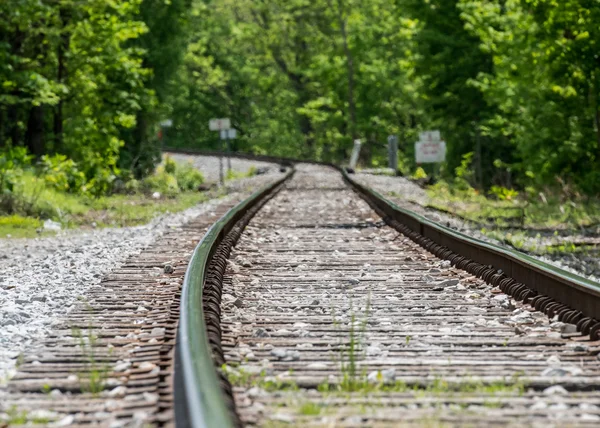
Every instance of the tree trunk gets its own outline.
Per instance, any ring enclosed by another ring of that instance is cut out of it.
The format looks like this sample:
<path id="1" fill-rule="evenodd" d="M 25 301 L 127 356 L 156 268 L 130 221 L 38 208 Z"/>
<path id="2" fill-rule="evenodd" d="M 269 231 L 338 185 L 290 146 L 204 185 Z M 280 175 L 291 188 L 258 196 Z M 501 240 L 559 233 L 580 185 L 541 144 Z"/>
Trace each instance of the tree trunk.
<path id="1" fill-rule="evenodd" d="M 61 30 L 60 41 L 58 45 L 57 59 L 58 63 L 57 68 L 57 83 L 62 85 L 67 76 L 66 61 L 65 54 L 69 51 L 70 35 L 66 30 L 70 20 L 70 13 L 65 7 L 61 7 L 59 11 L 59 16 L 61 24 Z M 54 151 L 60 151 L 63 144 L 63 100 L 62 96 L 55 108 L 53 126 L 55 146 Z"/>
<path id="2" fill-rule="evenodd" d="M 351 135 L 353 140 L 357 139 L 358 137 L 356 126 L 356 110 L 354 96 L 354 70 L 353 57 L 348 45 L 347 20 L 343 11 L 343 0 L 338 0 L 338 16 L 341 34 L 342 34 L 344 52 L 346 57 L 348 80 L 348 92 L 349 116 L 349 126 Z"/>
<path id="3" fill-rule="evenodd" d="M 25 137 L 26 145 L 30 152 L 37 157 L 41 157 L 45 152 L 44 129 L 44 110 L 43 106 L 33 106 L 30 111 L 27 126 L 27 131 Z"/>

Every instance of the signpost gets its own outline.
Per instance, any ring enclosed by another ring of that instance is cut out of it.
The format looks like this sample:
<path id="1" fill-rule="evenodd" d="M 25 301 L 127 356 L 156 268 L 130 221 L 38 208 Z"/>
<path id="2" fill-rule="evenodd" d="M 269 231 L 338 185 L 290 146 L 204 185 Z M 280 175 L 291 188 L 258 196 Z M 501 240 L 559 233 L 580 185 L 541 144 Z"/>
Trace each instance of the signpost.
<path id="1" fill-rule="evenodd" d="M 165 137 L 166 131 L 164 128 L 169 128 L 173 126 L 173 122 L 172 119 L 166 119 L 158 123 L 160 127 L 159 132 L 159 138 L 161 141 L 161 147 L 164 147 L 164 143 L 166 139 Z"/>
<path id="2" fill-rule="evenodd" d="M 230 140 L 235 139 L 237 136 L 237 130 L 235 129 L 225 129 L 220 131 L 220 135 L 221 139 L 226 141 L 227 151 L 229 153 L 231 153 L 231 145 Z M 228 171 L 231 171 L 231 157 L 227 158 L 228 167 Z"/>
<path id="3" fill-rule="evenodd" d="M 389 168 L 393 169 L 395 173 L 398 169 L 398 136 L 394 135 L 390 135 L 388 138 L 388 156 L 389 162 L 388 164 Z"/>
<path id="4" fill-rule="evenodd" d="M 236 138 L 237 134 L 236 130 L 231 128 L 231 123 L 229 118 L 222 118 L 218 119 L 211 119 L 209 122 L 209 129 L 212 131 L 220 131 L 220 135 L 221 141 L 227 141 L 227 148 L 228 154 L 230 151 L 230 140 Z M 219 158 L 219 172 L 220 184 L 223 185 L 224 183 L 223 162 L 223 158 L 221 155 Z M 228 170 L 231 170 L 231 161 L 229 156 L 228 159 Z M 221 142 L 221 152 L 223 147 Z"/>

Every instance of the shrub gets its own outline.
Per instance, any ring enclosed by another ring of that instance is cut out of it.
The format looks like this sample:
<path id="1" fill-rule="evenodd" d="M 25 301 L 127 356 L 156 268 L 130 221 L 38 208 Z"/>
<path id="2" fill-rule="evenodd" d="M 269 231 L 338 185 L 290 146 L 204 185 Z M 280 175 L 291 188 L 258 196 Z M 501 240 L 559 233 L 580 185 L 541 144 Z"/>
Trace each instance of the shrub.
<path id="1" fill-rule="evenodd" d="M 80 193 L 87 188 L 92 187 L 90 182 L 86 184 L 86 178 L 84 173 L 80 171 L 77 165 L 72 159 L 69 159 L 64 155 L 57 154 L 52 156 L 46 155 L 42 156 L 40 163 L 44 180 L 49 186 L 57 190 L 74 193 Z"/>
<path id="2" fill-rule="evenodd" d="M 180 190 L 184 191 L 197 190 L 200 185 L 204 183 L 204 178 L 201 172 L 192 166 L 194 165 L 190 163 L 176 165 L 175 176 Z M 165 172 L 166 170 L 166 164 L 165 166 Z"/>
<path id="3" fill-rule="evenodd" d="M 162 195 L 171 197 L 177 195 L 180 191 L 179 185 L 175 176 L 166 172 L 163 167 L 159 167 L 153 175 L 147 177 L 143 180 L 142 187 L 147 193 L 158 192 Z"/>
<path id="4" fill-rule="evenodd" d="M 164 171 L 170 174 L 174 174 L 175 173 L 177 168 L 177 164 L 170 156 L 166 156 L 165 158 L 164 165 Z"/>
<path id="5" fill-rule="evenodd" d="M 494 196 L 498 199 L 503 201 L 508 200 L 514 200 L 520 194 L 513 189 L 509 189 L 505 187 L 499 186 L 492 186 L 490 189 L 490 194 Z"/>
<path id="6" fill-rule="evenodd" d="M 15 213 L 18 209 L 17 186 L 23 174 L 23 169 L 31 165 L 32 156 L 28 155 L 27 150 L 22 147 L 15 147 L 7 150 L 0 155 L 0 210 L 9 213 Z"/>
<path id="7" fill-rule="evenodd" d="M 427 174 L 422 167 L 417 167 L 417 168 L 411 177 L 412 178 L 416 180 L 424 179 L 427 178 Z"/>
<path id="8" fill-rule="evenodd" d="M 158 192 L 166 196 L 174 196 L 182 191 L 188 191 L 195 190 L 204 182 L 204 178 L 200 171 L 193 167 L 191 163 L 180 164 L 173 161 L 170 157 L 166 157 L 164 165 L 158 167 L 155 173 L 143 180 L 141 188 L 147 193 Z"/>

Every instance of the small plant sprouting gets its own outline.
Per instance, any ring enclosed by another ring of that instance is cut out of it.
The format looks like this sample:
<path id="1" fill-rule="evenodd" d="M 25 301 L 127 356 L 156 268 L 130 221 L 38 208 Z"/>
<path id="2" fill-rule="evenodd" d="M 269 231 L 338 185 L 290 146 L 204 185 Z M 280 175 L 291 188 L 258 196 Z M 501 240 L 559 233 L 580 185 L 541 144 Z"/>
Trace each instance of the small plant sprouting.
<path id="1" fill-rule="evenodd" d="M 257 374 L 250 373 L 242 368 L 234 368 L 225 364 L 221 366 L 221 370 L 225 375 L 232 386 L 235 386 L 248 388 L 256 386 L 268 392 L 281 391 L 296 391 L 299 389 L 297 384 L 292 380 L 284 380 L 279 378 L 268 376 L 264 370 Z"/>
<path id="2" fill-rule="evenodd" d="M 363 344 L 369 317 L 371 297 L 369 293 L 365 310 L 362 319 L 358 319 L 356 314 L 352 309 L 352 301 L 350 301 L 351 309 L 349 328 L 348 343 L 344 342 L 340 343 L 340 353 L 338 361 L 342 375 L 342 381 L 338 387 L 339 391 L 352 392 L 365 389 L 368 384 L 365 372 L 358 372 L 357 362 L 364 348 Z M 339 326 L 340 324 L 335 319 L 334 314 L 334 325 Z"/>
<path id="3" fill-rule="evenodd" d="M 108 364 L 100 364 L 97 359 L 95 352 L 97 337 L 93 333 L 91 327 L 85 336 L 79 328 L 72 328 L 72 336 L 77 339 L 82 352 L 87 360 L 87 364 L 86 371 L 77 374 L 82 392 L 88 392 L 95 396 L 104 390 L 109 372 L 109 368 Z"/>
<path id="4" fill-rule="evenodd" d="M 405 339 L 406 343 L 406 346 L 408 346 L 410 342 L 412 337 L 409 335 L 407 335 Z"/>
<path id="5" fill-rule="evenodd" d="M 313 402 L 306 402 L 300 406 L 299 413 L 303 415 L 310 416 L 315 416 L 320 414 L 322 409 L 321 406 Z"/>
<path id="6" fill-rule="evenodd" d="M 5 420 L 8 426 L 32 424 L 48 424 L 50 421 L 50 419 L 43 417 L 34 417 L 23 410 L 19 410 L 16 405 L 13 405 L 5 411 L 8 417 L 8 420 Z"/>
<path id="7" fill-rule="evenodd" d="M 21 367 L 23 365 L 24 361 L 24 355 L 23 353 L 19 353 L 16 360 L 15 366 L 17 369 Z"/>

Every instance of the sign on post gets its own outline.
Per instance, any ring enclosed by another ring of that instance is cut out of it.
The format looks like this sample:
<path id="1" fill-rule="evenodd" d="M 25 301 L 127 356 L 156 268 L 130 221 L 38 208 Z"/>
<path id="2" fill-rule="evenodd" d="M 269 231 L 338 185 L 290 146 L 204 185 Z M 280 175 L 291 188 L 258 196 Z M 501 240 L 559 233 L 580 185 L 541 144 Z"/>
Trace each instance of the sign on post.
<path id="1" fill-rule="evenodd" d="M 349 166 L 351 169 L 355 169 L 358 161 L 359 154 L 360 154 L 361 145 L 361 141 L 362 140 L 358 139 L 354 141 L 353 151 L 352 152 Z"/>
<path id="2" fill-rule="evenodd" d="M 446 142 L 441 140 L 440 131 L 436 130 L 432 131 L 427 131 L 419 134 L 420 140 L 415 145 L 415 155 L 417 164 L 426 163 L 440 163 L 445 161 L 446 153 Z"/>
<path id="3" fill-rule="evenodd" d="M 229 118 L 222 118 L 218 119 L 213 119 L 209 120 L 209 129 L 212 131 L 220 131 L 221 140 L 227 140 L 228 150 L 229 152 L 229 132 L 231 127 L 231 123 Z M 223 156 L 219 156 L 219 168 L 220 184 L 223 185 L 224 184 L 223 161 Z M 228 166 L 231 170 L 230 160 L 228 157 Z M 233 134 L 235 139 L 235 131 Z"/>
<path id="4" fill-rule="evenodd" d="M 222 118 L 220 119 L 211 119 L 209 122 L 209 129 L 212 131 L 218 131 L 225 130 L 231 128 L 230 118 Z"/>
<path id="5" fill-rule="evenodd" d="M 388 138 L 388 157 L 389 161 L 388 166 L 395 171 L 398 169 L 398 137 L 395 135 L 389 135 Z"/>
<path id="6" fill-rule="evenodd" d="M 220 137 L 223 141 L 224 140 L 236 139 L 237 135 L 237 130 L 235 129 L 225 129 L 220 131 Z"/>

